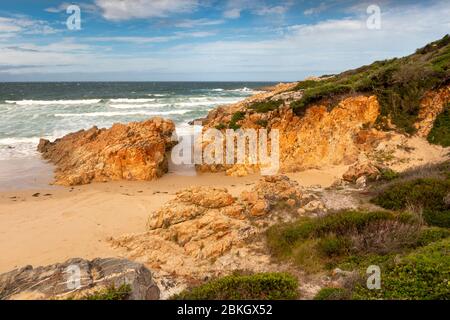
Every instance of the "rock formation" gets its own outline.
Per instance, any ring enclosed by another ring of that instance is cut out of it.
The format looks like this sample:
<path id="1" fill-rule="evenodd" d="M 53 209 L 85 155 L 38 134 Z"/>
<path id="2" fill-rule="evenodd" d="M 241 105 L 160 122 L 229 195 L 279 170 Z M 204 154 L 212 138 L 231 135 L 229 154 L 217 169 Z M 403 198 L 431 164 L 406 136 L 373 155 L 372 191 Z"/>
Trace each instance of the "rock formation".
<path id="1" fill-rule="evenodd" d="M 265 123 L 267 128 L 279 130 L 280 142 L 280 154 L 281 172 L 292 172 L 312 168 L 319 168 L 327 165 L 350 164 L 357 160 L 359 153 L 377 143 L 377 140 L 385 135 L 375 130 L 367 129 L 373 126 L 379 114 L 380 107 L 375 96 L 357 96 L 344 99 L 330 111 L 327 104 L 321 104 L 310 106 L 303 116 L 297 116 L 289 106 L 289 103 L 275 110 L 264 113 L 257 113 L 242 106 L 241 111 L 245 113 L 245 118 L 238 123 L 243 128 L 261 128 L 261 123 Z M 205 165 L 199 166 L 200 171 L 211 171 L 226 170 L 228 175 L 241 176 L 256 171 L 254 165 L 239 164 L 227 166 Z M 228 109 L 217 110 L 209 115 L 209 122 L 206 127 L 210 128 L 215 127 L 227 120 L 231 115 L 235 107 Z M 281 95 L 274 93 L 274 97 Z"/>
<path id="2" fill-rule="evenodd" d="M 68 299 L 82 299 L 88 295 L 97 293 L 110 287 L 118 288 L 125 284 L 130 286 L 129 300 L 158 300 L 161 293 L 152 278 L 151 272 L 141 264 L 125 260 L 111 258 L 103 259 L 98 258 L 91 261 L 80 259 L 72 259 L 60 264 L 34 268 L 29 266 L 0 275 L 0 300 L 29 300 Z"/>
<path id="3" fill-rule="evenodd" d="M 178 192 L 175 198 L 149 216 L 146 233 L 126 236 L 110 240 L 115 247 L 124 248 L 128 257 L 148 264 L 152 269 L 183 277 L 195 278 L 202 277 L 209 273 L 214 274 L 226 273 L 232 270 L 249 267 L 253 270 L 259 270 L 269 263 L 269 256 L 261 254 L 250 253 L 250 247 L 256 243 L 249 239 L 255 239 L 263 230 L 275 222 L 297 218 L 297 209 L 303 204 L 302 191 L 297 183 L 283 176 L 264 177 L 253 189 L 234 199 L 226 189 L 218 189 L 206 187 L 194 187 Z M 249 254 L 253 254 L 252 259 L 247 258 Z"/>
<path id="4" fill-rule="evenodd" d="M 74 185 L 87 184 L 93 181 L 126 180 L 151 180 L 162 176 L 168 169 L 168 159 L 166 154 L 173 145 L 171 138 L 175 128 L 173 121 L 157 118 L 153 118 L 146 121 L 126 124 L 115 124 L 109 129 L 99 129 L 95 127 L 69 134 L 64 137 L 53 142 L 41 139 L 38 148 L 43 157 L 56 165 L 55 183 L 62 185 Z"/>
<path id="5" fill-rule="evenodd" d="M 450 101 L 450 85 L 435 91 L 428 92 L 421 102 L 420 110 L 417 123 L 416 122 L 415 126 L 417 130 L 417 135 L 421 137 L 427 137 L 433 127 L 434 122 L 437 116 L 442 113 L 445 107 Z"/>

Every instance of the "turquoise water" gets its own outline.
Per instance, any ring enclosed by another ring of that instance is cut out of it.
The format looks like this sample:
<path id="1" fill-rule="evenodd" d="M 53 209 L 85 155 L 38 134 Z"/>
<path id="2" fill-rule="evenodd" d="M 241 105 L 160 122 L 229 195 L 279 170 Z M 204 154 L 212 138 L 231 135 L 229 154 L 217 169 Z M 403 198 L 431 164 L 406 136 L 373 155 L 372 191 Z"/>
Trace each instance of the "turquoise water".
<path id="1" fill-rule="evenodd" d="M 255 93 L 260 88 L 272 83 L 186 82 L 128 82 L 106 83 L 94 82 L 96 83 L 0 83 L 0 160 L 37 157 L 36 147 L 41 137 L 53 140 L 68 133 L 89 128 L 95 125 L 99 127 L 110 127 L 113 123 L 122 122 L 140 121 L 156 116 L 172 119 L 176 123 L 177 133 L 182 135 L 187 129 L 189 121 L 205 116 L 209 110 L 220 105 L 235 103 Z"/>

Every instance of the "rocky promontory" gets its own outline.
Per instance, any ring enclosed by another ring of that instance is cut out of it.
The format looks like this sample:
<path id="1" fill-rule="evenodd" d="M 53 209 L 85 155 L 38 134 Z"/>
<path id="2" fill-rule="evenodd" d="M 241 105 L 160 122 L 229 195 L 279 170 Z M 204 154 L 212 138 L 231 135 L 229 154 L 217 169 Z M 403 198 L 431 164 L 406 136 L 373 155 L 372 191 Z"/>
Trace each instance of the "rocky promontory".
<path id="1" fill-rule="evenodd" d="M 87 184 L 94 181 L 101 182 L 116 180 L 150 180 L 160 177 L 168 171 L 168 159 L 167 152 L 173 147 L 172 135 L 176 129 L 173 121 L 160 118 L 153 118 L 143 122 L 135 122 L 127 124 L 114 124 L 110 129 L 101 129 L 94 127 L 88 130 L 82 130 L 65 136 L 52 142 L 42 138 L 38 146 L 38 151 L 42 153 L 43 158 L 56 165 L 55 184 L 70 186 L 74 185 Z"/>

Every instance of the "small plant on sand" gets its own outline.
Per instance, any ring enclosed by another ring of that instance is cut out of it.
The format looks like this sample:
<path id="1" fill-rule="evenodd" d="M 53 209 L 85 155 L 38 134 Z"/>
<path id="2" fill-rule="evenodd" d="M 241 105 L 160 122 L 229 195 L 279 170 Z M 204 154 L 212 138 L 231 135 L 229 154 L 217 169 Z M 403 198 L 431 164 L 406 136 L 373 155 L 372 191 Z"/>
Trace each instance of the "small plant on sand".
<path id="1" fill-rule="evenodd" d="M 78 298 L 78 300 L 127 300 L 129 297 L 131 293 L 131 286 L 128 284 L 123 284 L 117 288 L 113 285 L 101 290 L 86 295 L 81 297 L 82 298 Z"/>

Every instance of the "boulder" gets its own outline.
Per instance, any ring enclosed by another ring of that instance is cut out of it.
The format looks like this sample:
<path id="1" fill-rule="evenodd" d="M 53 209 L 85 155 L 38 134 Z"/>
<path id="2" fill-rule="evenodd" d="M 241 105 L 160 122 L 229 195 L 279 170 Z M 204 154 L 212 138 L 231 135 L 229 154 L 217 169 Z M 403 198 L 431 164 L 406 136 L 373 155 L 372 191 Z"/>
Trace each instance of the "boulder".
<path id="1" fill-rule="evenodd" d="M 42 153 L 43 158 L 48 160 L 56 165 L 55 183 L 61 185 L 74 185 L 87 184 L 93 181 L 128 180 L 150 180 L 160 177 L 168 171 L 168 161 L 167 152 L 173 147 L 172 135 L 175 129 L 175 125 L 172 121 L 159 118 L 153 118 L 146 121 L 126 124 L 114 124 L 110 129 L 99 129 L 95 127 L 69 134 L 52 142 L 42 138 L 38 146 L 38 151 Z"/>
<path id="2" fill-rule="evenodd" d="M 374 180 L 378 179 L 381 173 L 378 167 L 374 164 L 369 161 L 365 161 L 359 162 L 359 161 L 354 164 L 344 173 L 343 178 L 345 181 L 357 183 L 362 184 L 363 180 L 362 177 L 365 177 L 364 180 L 371 179 L 369 180 Z"/>
<path id="3" fill-rule="evenodd" d="M 23 300 L 76 299 L 82 299 L 88 295 L 113 287 L 118 288 L 125 284 L 130 286 L 129 300 L 158 300 L 161 293 L 153 280 L 151 272 L 144 265 L 126 260 L 113 258 L 102 259 L 98 258 L 91 261 L 75 258 L 62 263 L 35 268 L 28 266 L 0 275 L 0 300 Z"/>

